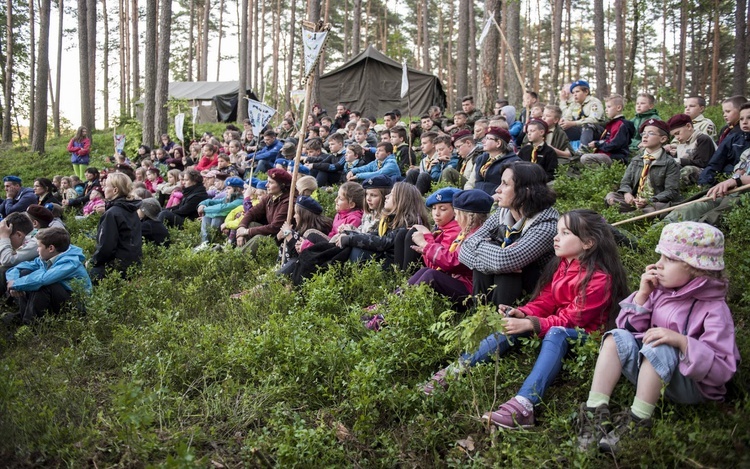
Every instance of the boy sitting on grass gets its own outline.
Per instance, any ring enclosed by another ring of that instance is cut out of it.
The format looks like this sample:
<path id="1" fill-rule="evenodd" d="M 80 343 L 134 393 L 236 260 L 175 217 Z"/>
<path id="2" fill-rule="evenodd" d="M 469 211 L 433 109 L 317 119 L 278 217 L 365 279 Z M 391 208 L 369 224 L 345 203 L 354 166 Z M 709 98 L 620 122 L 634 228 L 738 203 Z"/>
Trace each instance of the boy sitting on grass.
<path id="1" fill-rule="evenodd" d="M 562 117 L 563 113 L 562 109 L 556 105 L 548 105 L 543 108 L 542 119 L 548 124 L 548 132 L 545 138 L 546 143 L 555 150 L 558 157 L 564 159 L 560 162 L 569 162 L 571 158 L 571 152 L 570 141 L 565 131 L 558 125 Z"/>
<path id="2" fill-rule="evenodd" d="M 681 179 L 684 184 L 695 184 L 702 169 L 706 167 L 717 147 L 711 137 L 696 130 L 693 125 L 690 117 L 686 114 L 676 114 L 669 119 L 668 123 L 671 134 L 678 143 L 668 146 L 667 150 L 681 165 Z"/>
<path id="3" fill-rule="evenodd" d="M 61 228 L 49 228 L 41 231 L 36 235 L 38 258 L 18 264 L 6 273 L 7 291 L 10 296 L 18 299 L 19 307 L 18 313 L 7 315 L 3 319 L 6 324 L 17 323 L 27 325 L 48 312 L 57 314 L 71 298 L 74 283 L 82 284 L 87 294 L 91 292 L 91 281 L 83 262 L 85 258 L 80 248 L 70 244 L 70 236 L 66 230 Z"/>
<path id="4" fill-rule="evenodd" d="M 641 127 L 642 123 L 650 119 L 662 120 L 661 119 L 655 107 L 656 100 L 654 96 L 648 93 L 642 92 L 637 95 L 635 105 L 636 114 L 632 122 L 634 129 L 638 129 Z M 641 141 L 641 137 L 640 133 L 636 133 L 632 138 L 630 145 L 630 151 L 637 152 Z"/>
<path id="5" fill-rule="evenodd" d="M 716 127 L 713 121 L 705 117 L 703 114 L 707 104 L 705 98 L 701 96 L 691 96 L 684 99 L 684 113 L 692 118 L 692 123 L 695 130 L 703 133 L 716 140 Z"/>
<path id="6" fill-rule="evenodd" d="M 610 120 L 605 126 L 605 130 L 600 139 L 591 142 L 587 145 L 594 153 L 582 155 L 581 159 L 581 163 L 585 165 L 602 164 L 610 166 L 614 160 L 627 164 L 629 159 L 629 146 L 631 141 L 636 133 L 633 123 L 625 119 L 623 114 L 624 104 L 624 100 L 622 96 L 616 94 L 609 97 L 606 101 L 605 113 Z"/>
<path id="7" fill-rule="evenodd" d="M 548 131 L 548 127 L 545 121 L 538 119 L 531 119 L 527 125 L 527 135 L 529 143 L 520 150 L 518 155 L 521 160 L 528 161 L 539 165 L 546 171 L 548 183 L 554 179 L 558 163 L 557 155 L 553 149 L 545 143 L 545 136 Z"/>

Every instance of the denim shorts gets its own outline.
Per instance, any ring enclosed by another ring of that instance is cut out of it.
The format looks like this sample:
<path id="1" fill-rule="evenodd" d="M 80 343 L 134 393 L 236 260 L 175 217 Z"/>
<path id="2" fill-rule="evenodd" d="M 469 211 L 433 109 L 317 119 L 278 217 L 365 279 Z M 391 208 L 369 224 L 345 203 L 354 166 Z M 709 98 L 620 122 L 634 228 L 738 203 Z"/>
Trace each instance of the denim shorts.
<path id="1" fill-rule="evenodd" d="M 637 340 L 629 331 L 622 329 L 616 329 L 606 333 L 604 338 L 609 335 L 614 338 L 618 355 L 621 363 L 623 375 L 632 383 L 637 386 L 637 383 L 642 357 L 646 357 L 666 386 L 665 395 L 672 401 L 682 404 L 697 404 L 705 400 L 699 391 L 695 382 L 681 374 L 679 370 L 679 351 L 674 347 L 667 345 L 661 345 L 654 347 Z"/>

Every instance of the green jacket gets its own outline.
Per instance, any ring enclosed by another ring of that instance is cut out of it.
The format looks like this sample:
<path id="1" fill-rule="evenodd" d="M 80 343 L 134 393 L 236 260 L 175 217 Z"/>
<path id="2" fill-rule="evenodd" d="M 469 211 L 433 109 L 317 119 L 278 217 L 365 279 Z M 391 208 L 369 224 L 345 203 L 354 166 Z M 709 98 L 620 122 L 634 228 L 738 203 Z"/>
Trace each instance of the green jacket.
<path id="1" fill-rule="evenodd" d="M 647 120 L 650 119 L 662 120 L 658 114 L 658 111 L 654 108 L 653 108 L 644 113 L 636 114 L 632 121 L 635 127 L 636 133 L 634 137 L 631 141 L 630 148 L 631 152 L 639 150 L 638 146 L 641 142 L 640 126 Z"/>

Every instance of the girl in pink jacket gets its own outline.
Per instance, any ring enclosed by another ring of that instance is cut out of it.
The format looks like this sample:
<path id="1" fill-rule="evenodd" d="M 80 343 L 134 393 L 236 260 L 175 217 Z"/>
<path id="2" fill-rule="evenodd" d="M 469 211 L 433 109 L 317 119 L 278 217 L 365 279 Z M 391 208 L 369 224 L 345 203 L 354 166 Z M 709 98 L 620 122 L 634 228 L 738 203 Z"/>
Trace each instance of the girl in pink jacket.
<path id="1" fill-rule="evenodd" d="M 602 451 L 615 452 L 621 439 L 631 433 L 644 431 L 651 426 L 651 419 L 663 387 L 665 396 L 678 403 L 695 404 L 712 400 L 722 400 L 726 392 L 726 384 L 736 372 L 739 359 L 733 320 L 725 299 L 728 284 L 723 275 L 724 263 L 723 258 L 724 238 L 722 232 L 708 224 L 692 222 L 665 225 L 655 252 L 662 254 L 657 263 L 647 266 L 638 290 L 620 303 L 621 311 L 616 321 L 618 329 L 606 333 L 597 363 L 588 400 L 582 404 L 579 419 L 581 425 L 578 437 L 579 449 L 584 450 L 597 444 Z M 621 375 L 636 385 L 636 394 L 631 406 L 611 418 L 609 408 L 610 397 Z"/>

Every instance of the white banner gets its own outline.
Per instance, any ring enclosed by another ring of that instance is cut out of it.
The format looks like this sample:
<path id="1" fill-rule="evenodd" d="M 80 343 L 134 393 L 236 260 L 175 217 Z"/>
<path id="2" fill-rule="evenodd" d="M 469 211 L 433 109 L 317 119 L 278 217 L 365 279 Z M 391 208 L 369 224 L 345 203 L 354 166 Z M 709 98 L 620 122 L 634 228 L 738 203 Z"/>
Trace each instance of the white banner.
<path id="1" fill-rule="evenodd" d="M 254 136 L 259 137 L 262 131 L 276 112 L 276 110 L 260 102 L 250 99 L 248 102 L 248 115 L 252 125 Z"/>
<path id="2" fill-rule="evenodd" d="M 119 153 L 123 151 L 125 146 L 126 140 L 126 135 L 124 134 L 118 134 L 114 136 L 115 150 L 115 151 Z"/>
<path id="3" fill-rule="evenodd" d="M 483 28 L 482 32 L 478 41 L 478 46 L 481 46 L 483 42 L 486 38 L 489 33 L 492 24 L 494 12 L 489 12 L 488 14 L 488 18 Z"/>
<path id="4" fill-rule="evenodd" d="M 291 93 L 291 99 L 295 106 L 295 108 L 299 108 L 301 104 L 305 97 L 305 90 L 292 90 Z"/>
<path id="5" fill-rule="evenodd" d="M 302 28 L 303 45 L 305 68 L 305 77 L 309 76 L 318 60 L 321 51 L 327 37 L 328 31 L 314 32 Z"/>
<path id="6" fill-rule="evenodd" d="M 185 113 L 180 113 L 175 116 L 175 133 L 178 140 L 184 144 L 184 137 L 183 130 L 185 117 Z"/>
<path id="7" fill-rule="evenodd" d="M 197 106 L 195 106 L 191 108 L 192 110 L 192 120 L 193 124 L 196 124 L 197 122 L 198 111 L 199 107 Z"/>
<path id="8" fill-rule="evenodd" d="M 408 95 L 409 91 L 408 72 L 406 62 L 404 59 L 402 66 L 402 73 L 401 96 L 402 99 Z"/>

